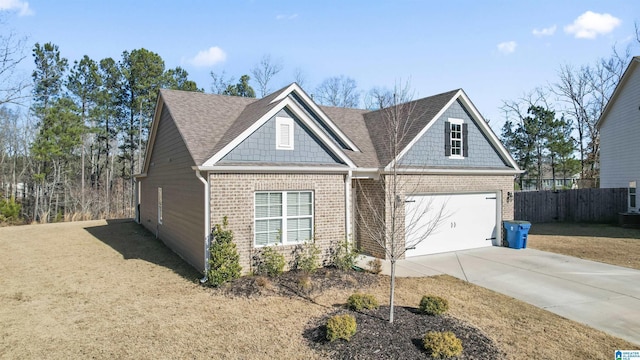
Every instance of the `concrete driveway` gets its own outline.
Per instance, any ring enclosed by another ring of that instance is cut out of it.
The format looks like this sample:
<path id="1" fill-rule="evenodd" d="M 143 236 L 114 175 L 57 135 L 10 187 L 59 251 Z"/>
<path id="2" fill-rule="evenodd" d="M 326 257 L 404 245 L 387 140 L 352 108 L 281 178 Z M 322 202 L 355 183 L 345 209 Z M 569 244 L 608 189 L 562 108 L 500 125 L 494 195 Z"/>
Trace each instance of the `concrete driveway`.
<path id="1" fill-rule="evenodd" d="M 397 276 L 410 277 L 446 274 L 518 299 L 640 345 L 640 271 L 532 249 L 517 250 L 503 247 L 484 248 L 416 257 L 398 261 L 396 268 Z M 383 268 L 383 272 L 390 274 L 388 261 Z"/>

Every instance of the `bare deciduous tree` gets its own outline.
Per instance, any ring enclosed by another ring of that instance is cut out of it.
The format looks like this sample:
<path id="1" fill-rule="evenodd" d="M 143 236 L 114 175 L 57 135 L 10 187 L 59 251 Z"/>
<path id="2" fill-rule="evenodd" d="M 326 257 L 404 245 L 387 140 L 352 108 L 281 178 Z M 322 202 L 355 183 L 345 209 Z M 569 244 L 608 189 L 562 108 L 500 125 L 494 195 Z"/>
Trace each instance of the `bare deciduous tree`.
<path id="1" fill-rule="evenodd" d="M 561 102 L 566 104 L 565 111 L 573 122 L 578 134 L 578 143 L 580 151 L 581 173 L 582 180 L 594 180 L 598 178 L 599 131 L 596 124 L 625 70 L 630 58 L 630 48 L 621 55 L 615 47 L 610 57 L 601 59 L 594 65 L 587 65 L 576 68 L 566 64 L 560 67 L 559 74 L 559 82 L 551 86 L 551 90 L 556 94 Z"/>
<path id="2" fill-rule="evenodd" d="M 409 101 L 411 97 L 409 86 L 404 86 L 396 86 L 389 106 L 376 112 L 371 120 L 379 131 L 382 141 L 379 145 L 383 149 L 382 163 L 388 164 L 379 174 L 379 179 L 358 181 L 356 187 L 358 202 L 356 209 L 356 223 L 358 234 L 375 242 L 384 253 L 391 265 L 390 302 L 390 322 L 394 321 L 395 273 L 397 260 L 402 258 L 407 250 L 414 248 L 427 239 L 442 223 L 448 216 L 443 207 L 435 208 L 426 202 L 423 206 L 413 207 L 409 213 L 405 209 L 405 197 L 416 192 L 420 184 L 419 168 L 404 165 L 397 159 L 401 151 L 416 134 L 417 123 L 424 114 L 416 110 L 416 102 Z M 406 172 L 411 168 L 412 173 Z"/>
<path id="3" fill-rule="evenodd" d="M 342 75 L 325 79 L 316 89 L 314 99 L 322 105 L 326 105 L 339 107 L 354 108 L 358 106 L 360 101 L 360 93 L 357 89 L 356 81 L 352 78 Z"/>
<path id="4" fill-rule="evenodd" d="M 24 91 L 30 84 L 28 77 L 20 74 L 17 70 L 17 65 L 26 58 L 25 49 L 26 38 L 20 38 L 12 31 L 3 31 L 0 35 L 0 105 L 9 103 L 18 104 L 28 96 Z M 4 25 L 0 19 L 0 26 Z"/>
<path id="5" fill-rule="evenodd" d="M 260 92 L 260 97 L 264 97 L 271 92 L 271 90 L 268 85 L 272 78 L 280 72 L 283 68 L 281 60 L 273 60 L 270 54 L 265 54 L 258 63 L 251 69 L 251 73 L 258 84 L 258 89 Z"/>
<path id="6" fill-rule="evenodd" d="M 302 69 L 298 67 L 294 71 L 294 75 L 293 73 L 294 80 L 300 87 L 304 87 L 304 85 L 306 82 L 306 77 Z"/>
<path id="7" fill-rule="evenodd" d="M 215 94 L 222 94 L 226 91 L 228 87 L 235 83 L 235 78 L 233 77 L 226 78 L 226 73 L 227 72 L 223 71 L 219 74 L 212 71 L 210 74 L 212 78 L 212 82 L 211 91 Z"/>
<path id="8" fill-rule="evenodd" d="M 372 110 L 382 109 L 391 106 L 393 102 L 393 91 L 386 88 L 374 87 L 366 94 L 365 99 L 365 108 Z"/>

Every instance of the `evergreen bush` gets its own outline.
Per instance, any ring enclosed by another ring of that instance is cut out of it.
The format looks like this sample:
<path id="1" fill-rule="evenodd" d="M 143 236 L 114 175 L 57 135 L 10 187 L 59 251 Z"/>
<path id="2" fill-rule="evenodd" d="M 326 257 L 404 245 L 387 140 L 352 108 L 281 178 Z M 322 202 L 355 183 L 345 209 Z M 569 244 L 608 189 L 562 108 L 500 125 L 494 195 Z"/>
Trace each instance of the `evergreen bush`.
<path id="1" fill-rule="evenodd" d="M 446 312 L 449 308 L 447 300 L 438 296 L 428 295 L 424 295 L 421 300 L 419 307 L 420 311 L 424 314 L 431 315 L 439 315 Z"/>
<path id="2" fill-rule="evenodd" d="M 367 309 L 369 310 L 378 308 L 379 304 L 376 298 L 372 294 L 354 293 L 348 298 L 347 302 L 348 306 L 351 310 L 360 311 L 363 309 Z"/>
<path id="3" fill-rule="evenodd" d="M 347 314 L 342 315 L 336 315 L 328 319 L 326 326 L 327 330 L 327 339 L 332 342 L 338 339 L 343 339 L 349 341 L 356 332 L 357 328 L 356 320 L 354 316 Z"/>
<path id="4" fill-rule="evenodd" d="M 216 224 L 212 232 L 212 237 L 213 241 L 210 247 L 210 255 L 209 262 L 210 268 L 207 275 L 209 284 L 216 287 L 240 277 L 242 269 L 239 262 L 239 256 L 236 245 L 233 241 L 233 232 L 227 229 L 228 223 L 227 217 L 225 215 L 222 225 Z"/>
<path id="5" fill-rule="evenodd" d="M 424 335 L 423 340 L 423 345 L 426 351 L 430 353 L 431 357 L 439 359 L 444 358 L 448 358 L 461 355 L 463 349 L 461 340 L 456 337 L 455 334 L 449 331 L 445 332 L 439 332 L 431 331 Z"/>

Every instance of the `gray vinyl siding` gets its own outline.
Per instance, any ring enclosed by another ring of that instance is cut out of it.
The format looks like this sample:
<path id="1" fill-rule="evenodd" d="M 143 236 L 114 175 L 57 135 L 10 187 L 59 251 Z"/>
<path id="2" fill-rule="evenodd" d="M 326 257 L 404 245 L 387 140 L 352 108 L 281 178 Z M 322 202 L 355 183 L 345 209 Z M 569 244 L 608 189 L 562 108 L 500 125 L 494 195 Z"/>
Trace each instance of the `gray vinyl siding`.
<path id="1" fill-rule="evenodd" d="M 191 168 L 194 164 L 169 112 L 165 106 L 162 111 L 157 130 L 154 147 L 151 154 L 150 165 L 147 172 L 147 177 L 141 180 L 141 223 L 150 231 L 155 234 L 170 248 L 199 271 L 204 271 L 204 185 L 199 181 Z M 163 220 L 161 225 L 158 224 L 157 207 L 158 187 L 162 187 L 163 197 Z"/>
<path id="2" fill-rule="evenodd" d="M 404 156 L 401 161 L 402 165 L 412 166 L 443 167 L 504 168 L 508 167 L 497 151 L 483 133 L 468 112 L 459 101 L 456 101 L 446 110 Z M 468 124 L 468 133 L 467 137 L 468 147 L 468 151 L 463 159 L 452 159 L 445 155 L 445 123 L 450 118 L 463 119 L 465 124 Z"/>
<path id="3" fill-rule="evenodd" d="M 609 188 L 628 187 L 630 181 L 640 180 L 640 151 L 638 151 L 637 143 L 640 138 L 640 111 L 638 107 L 640 103 L 640 73 L 637 64 L 628 79 L 622 86 L 614 103 L 610 104 L 610 109 L 600 128 L 600 188 Z"/>
<path id="4" fill-rule="evenodd" d="M 275 116 L 270 119 L 240 144 L 221 159 L 220 163 L 231 162 L 249 162 L 254 163 L 258 162 L 273 163 L 331 164 L 342 164 L 322 143 L 304 124 L 283 110 L 279 112 L 276 116 L 290 118 L 294 119 L 294 150 L 280 150 L 276 149 L 276 123 Z"/>

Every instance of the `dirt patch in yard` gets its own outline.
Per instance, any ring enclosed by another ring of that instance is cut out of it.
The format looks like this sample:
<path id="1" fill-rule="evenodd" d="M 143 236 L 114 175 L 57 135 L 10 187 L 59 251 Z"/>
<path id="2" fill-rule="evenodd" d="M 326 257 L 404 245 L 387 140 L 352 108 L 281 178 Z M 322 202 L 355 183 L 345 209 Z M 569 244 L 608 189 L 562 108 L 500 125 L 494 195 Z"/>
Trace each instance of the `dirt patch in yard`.
<path id="1" fill-rule="evenodd" d="M 532 248 L 576 257 L 640 270 L 640 230 L 624 228 L 609 225 L 589 224 L 549 223 L 551 224 L 533 224 L 528 239 L 528 246 Z"/>
<path id="2" fill-rule="evenodd" d="M 120 359 L 184 358 L 201 359 L 256 359 L 260 358 L 313 359 L 325 358 L 323 353 L 311 347 L 304 335 L 313 319 L 319 319 L 343 307 L 349 295 L 355 291 L 371 292 L 384 304 L 388 294 L 388 277 L 383 276 L 374 284 L 354 284 L 350 287 L 325 289 L 308 297 L 269 295 L 246 298 L 217 293 L 199 285 L 200 275 L 141 227 L 132 222 L 86 222 L 0 228 L 0 325 L 0 358 L 32 358 L 65 359 L 73 358 Z M 424 293 L 448 298 L 450 306 L 450 315 L 483 332 L 511 359 L 611 359 L 615 349 L 632 349 L 640 347 L 513 299 L 447 276 L 397 280 L 396 302 L 397 306 L 416 307 Z"/>

